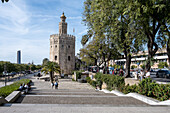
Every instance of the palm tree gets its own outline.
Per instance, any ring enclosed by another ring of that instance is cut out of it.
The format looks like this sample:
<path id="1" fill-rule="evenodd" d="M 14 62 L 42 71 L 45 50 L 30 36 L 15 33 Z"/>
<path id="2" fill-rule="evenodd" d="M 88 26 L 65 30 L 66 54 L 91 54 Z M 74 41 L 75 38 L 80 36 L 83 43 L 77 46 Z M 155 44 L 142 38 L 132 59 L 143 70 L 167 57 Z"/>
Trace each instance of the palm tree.
<path id="1" fill-rule="evenodd" d="M 50 75 L 50 79 L 51 83 L 53 82 L 53 78 L 54 72 L 59 73 L 60 73 L 60 66 L 57 64 L 59 63 L 48 61 L 41 71 L 41 72 L 45 71 L 43 72 L 48 73 L 49 71 Z"/>

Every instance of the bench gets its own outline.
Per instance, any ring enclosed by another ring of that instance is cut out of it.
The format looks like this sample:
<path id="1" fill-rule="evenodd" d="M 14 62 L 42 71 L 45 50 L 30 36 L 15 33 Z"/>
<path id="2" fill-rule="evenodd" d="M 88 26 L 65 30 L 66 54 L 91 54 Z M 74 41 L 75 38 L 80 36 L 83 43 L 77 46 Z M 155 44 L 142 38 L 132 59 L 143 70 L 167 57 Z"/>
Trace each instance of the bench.
<path id="1" fill-rule="evenodd" d="M 16 101 L 16 100 L 21 94 L 21 92 L 19 91 L 13 91 L 12 93 L 5 98 L 6 99 L 8 103 L 12 103 Z"/>

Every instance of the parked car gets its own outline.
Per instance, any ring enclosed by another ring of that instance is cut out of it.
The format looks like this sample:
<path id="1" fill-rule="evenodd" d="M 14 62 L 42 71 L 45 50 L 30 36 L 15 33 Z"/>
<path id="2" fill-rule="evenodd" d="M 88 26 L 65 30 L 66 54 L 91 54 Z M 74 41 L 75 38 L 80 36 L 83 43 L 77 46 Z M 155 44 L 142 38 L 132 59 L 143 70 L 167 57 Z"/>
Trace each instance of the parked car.
<path id="1" fill-rule="evenodd" d="M 98 71 L 97 66 L 89 66 L 88 69 L 88 71 L 95 73 Z"/>
<path id="2" fill-rule="evenodd" d="M 17 74 L 16 72 L 11 72 L 10 75 L 13 76 Z"/>
<path id="3" fill-rule="evenodd" d="M 160 71 L 157 71 L 156 75 L 159 79 L 159 77 L 170 78 L 170 70 L 159 70 Z"/>

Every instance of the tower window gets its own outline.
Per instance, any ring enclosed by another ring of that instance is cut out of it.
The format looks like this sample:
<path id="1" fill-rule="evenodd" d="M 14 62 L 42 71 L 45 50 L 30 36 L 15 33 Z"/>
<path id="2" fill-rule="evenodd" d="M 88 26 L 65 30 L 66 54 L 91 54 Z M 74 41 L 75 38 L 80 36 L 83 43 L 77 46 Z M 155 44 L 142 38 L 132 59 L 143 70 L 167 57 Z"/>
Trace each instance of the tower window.
<path id="1" fill-rule="evenodd" d="M 70 61 L 70 56 L 68 56 L 68 61 Z"/>
<path id="2" fill-rule="evenodd" d="M 70 48 L 70 45 L 68 45 L 68 48 Z"/>
<path id="3" fill-rule="evenodd" d="M 57 45 L 55 45 L 55 48 L 57 48 Z"/>
<path id="4" fill-rule="evenodd" d="M 64 48 L 64 45 L 62 45 L 62 48 Z"/>
<path id="5" fill-rule="evenodd" d="M 57 56 L 55 56 L 55 60 L 57 60 Z"/>

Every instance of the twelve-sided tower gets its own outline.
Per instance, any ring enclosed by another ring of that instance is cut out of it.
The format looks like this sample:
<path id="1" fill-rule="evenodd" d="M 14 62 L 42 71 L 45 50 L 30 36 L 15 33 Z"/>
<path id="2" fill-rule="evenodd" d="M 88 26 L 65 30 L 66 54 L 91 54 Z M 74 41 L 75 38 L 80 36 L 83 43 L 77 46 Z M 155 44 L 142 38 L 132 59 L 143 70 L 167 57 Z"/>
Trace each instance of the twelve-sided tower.
<path id="1" fill-rule="evenodd" d="M 65 13 L 63 13 L 60 18 L 61 18 L 61 22 L 59 24 L 59 34 L 56 34 L 50 35 L 50 61 L 52 61 L 56 62 L 60 65 L 61 71 L 61 73 L 68 74 L 69 74 L 74 70 L 75 66 L 75 36 L 67 34 L 67 23 L 65 22 L 66 18 L 64 14 Z"/>

